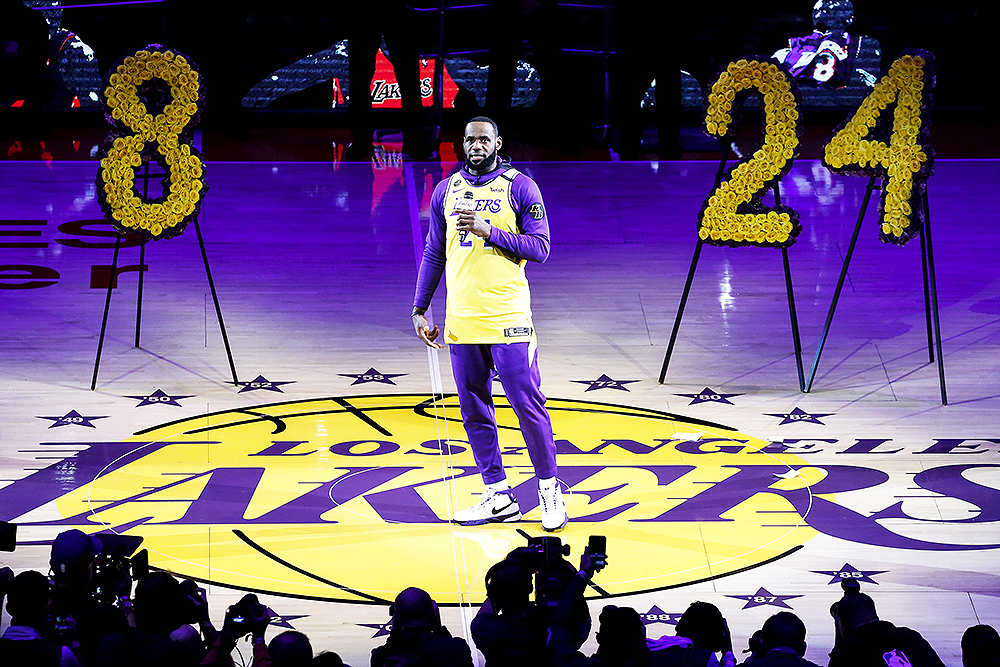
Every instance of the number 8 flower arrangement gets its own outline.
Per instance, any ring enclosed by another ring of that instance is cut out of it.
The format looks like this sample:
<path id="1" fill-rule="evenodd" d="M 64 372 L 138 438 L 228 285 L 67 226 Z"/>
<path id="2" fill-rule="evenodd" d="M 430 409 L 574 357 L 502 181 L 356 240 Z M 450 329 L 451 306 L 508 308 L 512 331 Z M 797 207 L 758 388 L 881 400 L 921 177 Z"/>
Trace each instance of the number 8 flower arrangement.
<path id="1" fill-rule="evenodd" d="M 114 127 L 105 140 L 97 176 L 98 199 L 106 217 L 120 233 L 133 233 L 148 241 L 178 236 L 198 214 L 207 189 L 204 164 L 199 153 L 191 144 L 191 131 L 199 120 L 205 97 L 201 76 L 188 57 L 158 45 L 151 45 L 118 62 L 110 71 L 99 94 L 108 122 Z M 165 172 L 161 180 L 162 192 L 157 196 L 144 197 L 136 184 L 139 170 L 153 161 Z"/>

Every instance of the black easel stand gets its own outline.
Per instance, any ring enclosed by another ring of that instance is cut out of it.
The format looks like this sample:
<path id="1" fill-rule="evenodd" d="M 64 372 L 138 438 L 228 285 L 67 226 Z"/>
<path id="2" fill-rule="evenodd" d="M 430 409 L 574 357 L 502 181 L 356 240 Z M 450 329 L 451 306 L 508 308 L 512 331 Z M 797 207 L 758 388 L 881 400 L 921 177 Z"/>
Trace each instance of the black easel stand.
<path id="1" fill-rule="evenodd" d="M 663 385 L 697 266 L 704 241 L 699 238 L 696 245 L 669 341 L 660 371 L 658 382 Z M 786 289 L 800 391 L 804 391 L 804 377 L 799 330 L 795 306 L 788 254 L 787 248 L 781 248 Z M 713 189 L 718 188 L 721 182 L 728 156 L 728 150 L 723 155 L 717 172 Z M 778 182 L 773 189 L 776 205 L 780 205 L 780 194 Z"/>
<path id="2" fill-rule="evenodd" d="M 936 346 L 941 398 L 942 404 L 947 406 L 947 398 L 937 293 L 933 254 L 928 196 L 925 188 L 922 199 L 922 205 L 924 209 L 924 225 L 920 235 L 921 243 L 922 274 L 928 346 L 929 363 L 934 363 Z M 803 391 L 808 393 L 811 389 L 832 322 L 859 235 L 861 226 L 873 191 L 881 189 L 881 185 L 876 185 L 876 176 L 872 176 L 869 181 L 833 297 L 820 341 L 814 359 L 811 370 Z"/>
<path id="3" fill-rule="evenodd" d="M 199 220 L 196 216 L 193 221 L 214 303 L 233 379 L 234 386 L 239 383 L 216 289 L 210 268 L 206 250 L 199 224 Z M 116 240 L 102 323 L 91 386 L 91 391 L 95 390 L 106 331 L 113 289 L 117 278 L 118 258 L 123 236 L 119 235 Z M 140 269 L 138 283 L 135 340 L 135 348 L 140 346 L 140 332 L 143 290 L 143 277 L 144 271 Z M 148 198 L 148 182 L 150 178 L 163 176 L 160 174 L 149 175 L 149 168 L 147 163 L 142 174 L 136 177 L 143 179 L 143 197 Z M 140 247 L 140 267 L 145 266 L 145 256 L 146 240 Z"/>

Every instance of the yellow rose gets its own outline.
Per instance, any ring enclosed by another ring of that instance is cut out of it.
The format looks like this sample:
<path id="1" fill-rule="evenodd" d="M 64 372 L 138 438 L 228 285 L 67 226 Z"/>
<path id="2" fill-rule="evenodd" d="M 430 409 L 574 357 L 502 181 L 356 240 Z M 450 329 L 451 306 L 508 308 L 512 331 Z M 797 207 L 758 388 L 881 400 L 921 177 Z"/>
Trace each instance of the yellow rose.
<path id="1" fill-rule="evenodd" d="M 710 236 L 709 232 L 705 227 L 701 227 L 698 231 L 699 238 L 703 241 L 708 240 L 709 236 Z"/>

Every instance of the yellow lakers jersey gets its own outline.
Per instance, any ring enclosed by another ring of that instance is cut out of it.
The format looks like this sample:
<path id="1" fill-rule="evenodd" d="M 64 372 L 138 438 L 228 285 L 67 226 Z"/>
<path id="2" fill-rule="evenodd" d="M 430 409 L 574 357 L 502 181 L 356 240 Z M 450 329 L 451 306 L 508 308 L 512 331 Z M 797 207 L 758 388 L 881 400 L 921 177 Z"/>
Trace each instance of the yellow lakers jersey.
<path id="1" fill-rule="evenodd" d="M 468 232 L 459 232 L 456 227 L 458 213 L 456 208 L 469 207 L 478 212 L 491 226 L 513 233 L 519 233 L 516 215 L 510 204 L 510 187 L 518 171 L 512 168 L 488 183 L 476 187 L 463 180 L 460 186 L 450 185 L 444 201 L 444 212 L 447 230 L 446 250 L 447 311 L 445 325 L 445 339 L 448 343 L 481 344 L 528 342 L 533 339 L 529 288 L 525 273 L 526 260 L 515 256 Z"/>

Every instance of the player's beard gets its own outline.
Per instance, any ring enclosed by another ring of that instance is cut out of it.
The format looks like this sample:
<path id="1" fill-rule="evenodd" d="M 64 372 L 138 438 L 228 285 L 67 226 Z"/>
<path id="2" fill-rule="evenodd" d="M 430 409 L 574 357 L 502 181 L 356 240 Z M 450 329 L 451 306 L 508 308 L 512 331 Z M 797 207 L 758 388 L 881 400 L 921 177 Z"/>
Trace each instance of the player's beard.
<path id="1" fill-rule="evenodd" d="M 487 173 L 492 170 L 495 166 L 498 155 L 498 151 L 496 148 L 494 151 L 487 155 L 481 163 L 477 166 L 472 163 L 470 157 L 466 156 L 465 164 L 466 170 L 473 174 L 480 175 Z"/>

